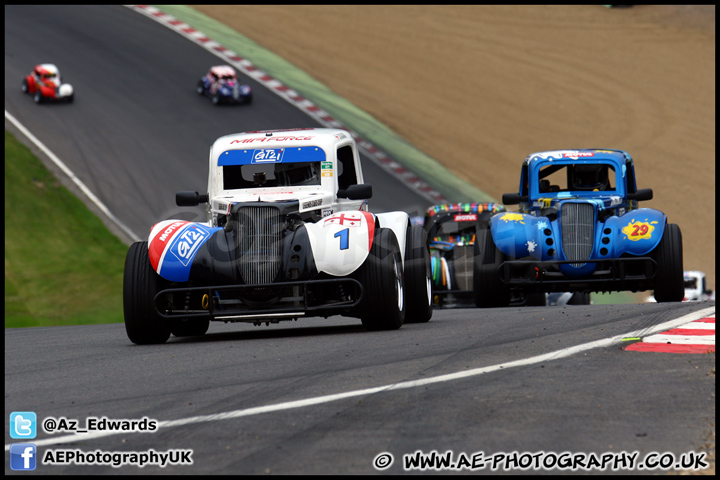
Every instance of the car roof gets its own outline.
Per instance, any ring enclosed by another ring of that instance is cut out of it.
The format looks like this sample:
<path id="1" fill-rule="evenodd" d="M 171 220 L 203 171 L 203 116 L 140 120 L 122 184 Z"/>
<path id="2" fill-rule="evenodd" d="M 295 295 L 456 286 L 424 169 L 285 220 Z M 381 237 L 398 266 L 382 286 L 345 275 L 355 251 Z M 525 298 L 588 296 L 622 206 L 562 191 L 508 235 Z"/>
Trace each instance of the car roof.
<path id="1" fill-rule="evenodd" d="M 227 150 L 240 150 L 244 148 L 252 149 L 267 148 L 280 148 L 314 146 L 319 147 L 328 152 L 334 150 L 338 144 L 345 143 L 353 137 L 345 130 L 330 128 L 299 128 L 295 129 L 264 130 L 239 133 L 227 135 L 219 138 L 215 141 L 212 147 L 215 156 Z"/>
<path id="2" fill-rule="evenodd" d="M 227 65 L 218 65 L 220 66 L 215 66 L 211 67 L 210 71 L 214 74 L 218 76 L 234 76 L 236 73 L 234 69 L 231 66 Z"/>
<path id="3" fill-rule="evenodd" d="M 626 151 L 613 149 L 569 149 L 565 150 L 555 150 L 536 152 L 528 155 L 524 161 L 525 166 L 537 163 L 553 162 L 570 164 L 582 161 L 588 161 L 588 163 L 594 163 L 598 161 L 609 161 L 619 165 L 632 164 L 632 158 Z"/>
<path id="4" fill-rule="evenodd" d="M 40 64 L 36 66 L 36 70 L 42 73 L 53 73 L 57 75 L 59 72 L 58 68 L 53 64 L 47 63 L 43 64 Z"/>

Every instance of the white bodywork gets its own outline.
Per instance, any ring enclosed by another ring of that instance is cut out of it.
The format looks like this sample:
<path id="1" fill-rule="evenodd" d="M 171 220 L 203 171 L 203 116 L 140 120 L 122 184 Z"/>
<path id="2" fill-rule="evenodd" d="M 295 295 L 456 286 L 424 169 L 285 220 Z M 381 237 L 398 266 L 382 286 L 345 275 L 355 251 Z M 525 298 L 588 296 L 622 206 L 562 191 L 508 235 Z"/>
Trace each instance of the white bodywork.
<path id="1" fill-rule="evenodd" d="M 208 187 L 208 226 L 219 226 L 219 217 L 229 214 L 232 203 L 243 202 L 278 202 L 298 200 L 300 212 L 314 211 L 323 218 L 319 222 L 305 224 L 310 239 L 317 270 L 336 276 L 346 276 L 361 266 L 368 254 L 375 227 L 391 228 L 395 234 L 404 260 L 406 236 L 410 218 L 406 212 L 392 212 L 375 215 L 368 213 L 367 200 L 353 200 L 338 197 L 340 168 L 339 151 L 343 151 L 345 166 L 351 161 L 356 177 L 351 184 L 364 184 L 357 144 L 346 130 L 322 128 L 300 129 L 248 132 L 224 136 L 216 140 L 210 149 Z M 265 150 L 287 151 L 292 150 L 311 149 L 322 156 L 322 173 L 320 185 L 308 185 L 285 187 L 261 187 L 234 189 L 224 189 L 222 158 L 230 158 L 235 153 L 247 155 L 261 155 Z"/>

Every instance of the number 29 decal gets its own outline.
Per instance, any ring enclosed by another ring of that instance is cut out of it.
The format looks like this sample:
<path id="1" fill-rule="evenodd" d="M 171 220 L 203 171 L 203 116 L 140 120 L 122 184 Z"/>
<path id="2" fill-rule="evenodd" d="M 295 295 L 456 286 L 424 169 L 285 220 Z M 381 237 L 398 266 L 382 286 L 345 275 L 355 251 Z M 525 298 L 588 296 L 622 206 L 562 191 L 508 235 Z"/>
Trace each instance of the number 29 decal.
<path id="1" fill-rule="evenodd" d="M 631 221 L 629 224 L 622 228 L 622 232 L 632 241 L 636 241 L 644 239 L 650 239 L 655 228 L 653 224 L 657 224 L 657 221 L 647 222 L 636 221 Z"/>

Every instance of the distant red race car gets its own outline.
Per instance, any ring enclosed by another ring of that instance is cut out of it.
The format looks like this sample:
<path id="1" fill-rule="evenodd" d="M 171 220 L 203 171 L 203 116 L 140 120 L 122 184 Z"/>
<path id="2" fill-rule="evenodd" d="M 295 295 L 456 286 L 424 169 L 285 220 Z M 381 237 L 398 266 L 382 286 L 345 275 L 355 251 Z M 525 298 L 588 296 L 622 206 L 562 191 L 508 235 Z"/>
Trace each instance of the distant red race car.
<path id="1" fill-rule="evenodd" d="M 74 98 L 74 91 L 72 85 L 62 82 L 58 68 L 53 64 L 38 64 L 33 71 L 22 80 L 21 88 L 23 92 L 33 95 L 35 103 L 41 103 L 47 100 L 72 102 Z"/>

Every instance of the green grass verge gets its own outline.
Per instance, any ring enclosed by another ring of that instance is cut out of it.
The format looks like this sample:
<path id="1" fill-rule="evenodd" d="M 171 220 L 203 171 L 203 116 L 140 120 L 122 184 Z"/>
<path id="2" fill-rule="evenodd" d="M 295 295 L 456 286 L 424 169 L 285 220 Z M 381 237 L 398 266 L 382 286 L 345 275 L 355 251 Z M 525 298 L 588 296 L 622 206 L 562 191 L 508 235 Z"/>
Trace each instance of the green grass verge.
<path id="1" fill-rule="evenodd" d="M 5 136 L 5 328 L 114 323 L 123 321 L 122 298 L 122 282 L 125 256 L 128 248 L 74 195 L 59 183 L 52 173 L 22 144 L 6 131 Z"/>

